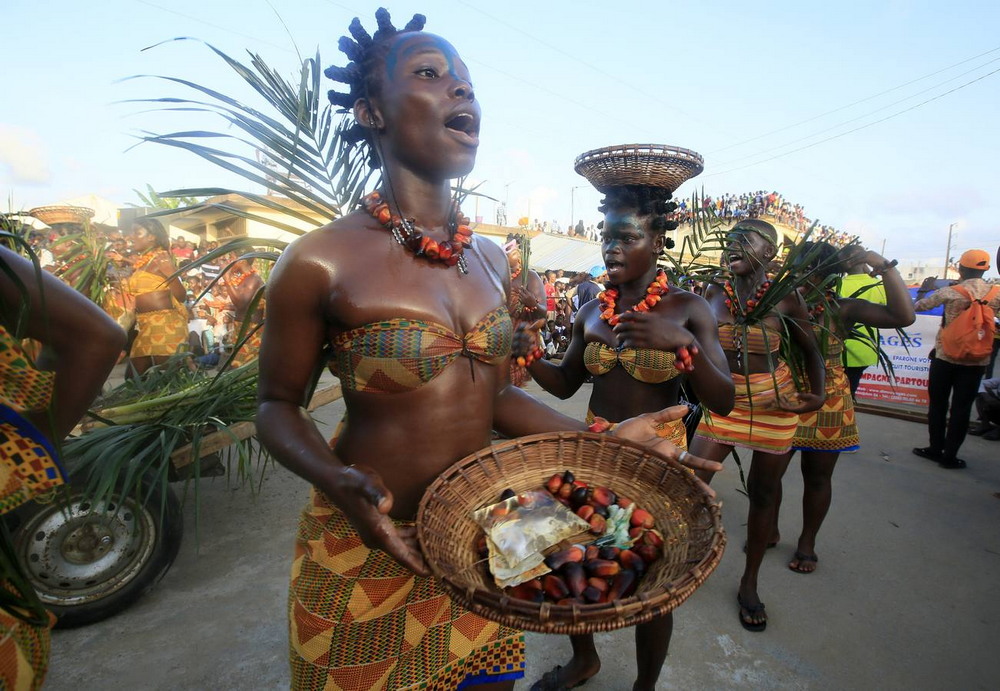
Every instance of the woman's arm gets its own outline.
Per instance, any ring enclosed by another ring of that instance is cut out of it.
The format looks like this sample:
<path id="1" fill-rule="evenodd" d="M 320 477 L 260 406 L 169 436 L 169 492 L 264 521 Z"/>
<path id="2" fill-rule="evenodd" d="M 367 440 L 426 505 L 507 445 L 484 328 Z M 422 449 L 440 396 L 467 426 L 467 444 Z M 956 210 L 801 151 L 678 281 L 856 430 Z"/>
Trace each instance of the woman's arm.
<path id="1" fill-rule="evenodd" d="M 412 571 L 424 575 L 429 574 L 411 531 L 397 530 L 388 515 L 392 508 L 393 498 L 376 472 L 363 465 L 345 465 L 329 447 L 305 409 L 314 374 L 319 366 L 328 328 L 325 299 L 332 292 L 330 270 L 311 258 L 320 254 L 309 250 L 310 243 L 299 241 L 286 250 L 276 265 L 267 288 L 268 309 L 259 361 L 260 377 L 256 423 L 259 440 L 278 461 L 321 491 L 343 511 L 369 548 L 383 550 Z"/>
<path id="2" fill-rule="evenodd" d="M 178 276 L 171 277 L 176 271 L 170 251 L 164 251 L 159 256 L 157 263 L 156 273 L 168 279 L 163 289 L 169 289 L 173 297 L 179 302 L 184 303 L 187 297 L 186 290 Z"/>
<path id="3" fill-rule="evenodd" d="M 690 303 L 688 327 L 694 338 L 693 344 L 697 346 L 698 352 L 693 358 L 694 370 L 687 375 L 700 401 L 712 412 L 721 415 L 728 415 L 734 406 L 735 388 L 726 357 L 718 339 L 718 327 L 716 319 L 708 303 L 702 298 L 693 294 Z"/>
<path id="4" fill-rule="evenodd" d="M 39 341 L 44 346 L 36 364 L 41 369 L 55 372 L 54 392 L 50 410 L 34 412 L 27 416 L 51 440 L 57 443 L 67 436 L 100 391 L 125 345 L 125 334 L 111 318 L 95 304 L 47 272 L 37 272 L 31 262 L 5 248 L 0 248 L 0 260 L 8 266 L 23 285 L 27 299 L 27 321 L 24 335 Z M 5 272 L 0 272 L 0 295 L 7 313 L 20 304 L 23 289 Z"/>
<path id="5" fill-rule="evenodd" d="M 781 401 L 781 407 L 791 412 L 803 413 L 819 409 L 825 400 L 825 365 L 814 333 L 810 323 L 808 311 L 805 303 L 797 291 L 793 292 L 781 302 L 780 307 L 785 316 L 790 318 L 792 322 L 788 330 L 798 346 L 804 354 L 806 374 L 809 380 L 810 393 L 797 393 L 793 398 L 795 402 L 788 400 Z"/>
<path id="6" fill-rule="evenodd" d="M 896 268 L 894 266 L 885 268 L 881 274 L 887 303 L 882 305 L 862 299 L 843 298 L 839 300 L 842 321 L 847 324 L 859 323 L 878 328 L 899 328 L 911 325 L 915 320 L 915 311 L 905 284 Z M 865 257 L 866 264 L 874 268 L 885 267 L 888 263 L 882 256 L 870 250 Z"/>

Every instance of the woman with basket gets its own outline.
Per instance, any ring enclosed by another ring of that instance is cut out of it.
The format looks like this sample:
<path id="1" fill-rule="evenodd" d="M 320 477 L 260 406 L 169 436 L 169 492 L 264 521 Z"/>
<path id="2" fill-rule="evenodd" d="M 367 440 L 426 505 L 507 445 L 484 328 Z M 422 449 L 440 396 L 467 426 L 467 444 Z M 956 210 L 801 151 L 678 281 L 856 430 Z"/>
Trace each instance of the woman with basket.
<path id="1" fill-rule="evenodd" d="M 444 39 L 421 31 L 425 20 L 419 14 L 398 31 L 383 8 L 378 10 L 378 32 L 370 36 L 355 18 L 340 45 L 351 61 L 347 67 L 327 69 L 328 76 L 349 86 L 348 93 L 331 92 L 331 100 L 355 119 L 345 136 L 363 147 L 382 172 L 382 188 L 364 198 L 363 208 L 295 241 L 281 256 L 267 284 L 268 314 L 260 357 L 260 402 L 257 420 L 259 437 L 275 457 L 314 486 L 300 522 L 289 599 L 292 682 L 294 688 L 390 689 L 416 687 L 449 689 L 472 684 L 508 689 L 523 672 L 523 636 L 517 631 L 489 621 L 455 604 L 432 577 L 418 547 L 413 519 L 426 487 L 450 466 L 490 443 L 492 429 L 511 437 L 541 432 L 586 429 L 584 424 L 554 412 L 508 383 L 511 320 L 506 306 L 511 280 L 502 248 L 475 238 L 450 191 L 450 180 L 472 171 L 479 141 L 480 111 L 466 65 Z M 326 443 L 304 407 L 313 380 L 327 357 L 342 384 L 347 415 L 334 442 Z M 651 443 L 675 459 L 680 451 L 657 437 L 654 426 L 684 413 L 671 409 L 622 423 L 618 435 Z M 719 467 L 688 456 L 687 463 L 710 471 Z"/>
<path id="2" fill-rule="evenodd" d="M 696 294 L 667 284 L 665 271 L 657 266 L 657 259 L 671 243 L 664 234 L 678 225 L 667 217 L 677 206 L 670 200 L 676 187 L 701 171 L 700 155 L 661 146 L 647 156 L 620 146 L 586 152 L 577 159 L 576 170 L 605 195 L 599 210 L 604 214 L 600 237 L 609 287 L 579 309 L 568 350 L 559 364 L 543 360 L 534 361 L 528 368 L 535 381 L 547 391 L 565 400 L 576 393 L 590 374 L 594 376 L 587 421 L 605 425 L 649 411 L 678 404 L 682 372 L 706 408 L 723 416 L 731 411 L 734 400 L 734 386 L 716 332 L 715 318 L 707 302 Z M 653 689 L 667 654 L 674 619 L 671 613 L 634 627 L 638 673 L 633 689 Z M 531 688 L 536 690 L 574 688 L 599 672 L 600 660 L 592 635 L 572 635 L 573 659 L 565 666 L 556 666 Z M 665 425 L 661 433 L 680 448 L 687 448 L 684 421 L 679 419 Z M 518 337 L 514 347 L 515 356 L 525 349 Z M 694 156 L 677 156 L 678 151 Z"/>
<path id="3" fill-rule="evenodd" d="M 778 253 L 777 231 L 768 223 L 755 218 L 738 222 L 731 230 L 724 258 L 733 277 L 722 285 L 709 285 L 705 297 L 712 306 L 736 391 L 736 403 L 730 415 L 705 414 L 690 449 L 694 454 L 721 461 L 738 445 L 753 450 L 747 486 L 750 497 L 746 549 L 746 565 L 737 596 L 741 626 L 750 631 L 764 631 L 767 617 L 757 592 L 757 577 L 766 547 L 776 541 L 773 530 L 777 496 L 800 414 L 817 410 L 824 401 L 825 367 L 812 331 L 805 303 L 794 289 L 795 282 L 786 280 L 780 287 L 773 286 L 765 270 Z M 779 355 L 787 338 L 803 356 L 807 380 L 799 393 L 789 366 Z M 707 483 L 712 475 L 699 472 Z"/>

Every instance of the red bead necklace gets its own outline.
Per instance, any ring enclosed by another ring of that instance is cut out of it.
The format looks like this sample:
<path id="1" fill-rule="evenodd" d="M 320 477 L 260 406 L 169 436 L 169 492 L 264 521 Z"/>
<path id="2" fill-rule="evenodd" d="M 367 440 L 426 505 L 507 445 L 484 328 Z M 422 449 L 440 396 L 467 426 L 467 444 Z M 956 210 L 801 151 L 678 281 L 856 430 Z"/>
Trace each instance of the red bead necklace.
<path id="1" fill-rule="evenodd" d="M 621 314 L 615 314 L 616 302 L 620 292 L 615 288 L 608 288 L 598 294 L 600 318 L 608 322 L 609 326 L 614 327 L 619 323 L 622 315 L 632 311 L 639 312 L 647 312 L 662 300 L 663 295 L 667 294 L 670 289 L 664 269 L 659 269 L 655 278 L 647 288 L 645 298 L 637 303 L 632 308 Z M 693 345 L 678 347 L 675 353 L 675 368 L 680 372 L 690 372 L 694 370 L 693 357 L 699 353 L 697 346 Z"/>
<path id="2" fill-rule="evenodd" d="M 646 312 L 656 305 L 669 290 L 666 273 L 663 269 L 659 269 L 655 278 L 646 289 L 646 297 L 631 308 L 622 314 L 632 311 L 641 312 Z M 608 288 L 598 294 L 600 318 L 606 321 L 612 327 L 618 324 L 622 315 L 615 313 L 616 301 L 620 294 L 617 288 Z"/>
<path id="3" fill-rule="evenodd" d="M 724 285 L 724 290 L 726 294 L 726 298 L 725 303 L 733 317 L 741 316 L 741 312 L 739 308 L 739 301 L 734 287 L 728 279 Z M 758 288 L 753 298 L 748 298 L 745 302 L 745 308 L 742 312 L 743 317 L 754 309 L 760 301 L 771 285 L 771 280 L 765 280 Z"/>
<path id="4" fill-rule="evenodd" d="M 144 253 L 137 259 L 133 265 L 133 271 L 136 272 L 141 270 L 153 260 L 157 256 L 163 251 L 157 247 Z"/>
<path id="5" fill-rule="evenodd" d="M 362 202 L 366 211 L 389 231 L 397 242 L 418 257 L 449 266 L 457 266 L 464 275 L 469 272 L 463 253 L 465 248 L 472 244 L 472 232 L 468 218 L 461 213 L 457 203 L 452 204 L 449 239 L 439 243 L 426 235 L 416 226 L 414 219 L 405 219 L 398 215 L 392 213 L 380 192 L 375 191 L 363 198 Z"/>

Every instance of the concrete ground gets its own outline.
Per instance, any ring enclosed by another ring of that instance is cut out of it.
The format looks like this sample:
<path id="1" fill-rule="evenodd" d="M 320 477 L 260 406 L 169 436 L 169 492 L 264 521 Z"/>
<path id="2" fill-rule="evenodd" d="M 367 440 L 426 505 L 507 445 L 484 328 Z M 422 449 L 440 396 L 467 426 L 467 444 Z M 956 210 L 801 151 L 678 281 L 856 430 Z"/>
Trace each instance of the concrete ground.
<path id="1" fill-rule="evenodd" d="M 1000 672 L 997 650 L 1000 639 L 1000 529 L 1000 443 L 970 437 L 961 451 L 969 469 L 951 472 L 910 454 L 910 447 L 926 445 L 926 428 L 913 422 L 860 415 L 863 451 L 842 457 L 836 472 L 834 504 L 818 540 L 819 566 L 814 575 L 798 575 L 787 568 L 801 521 L 801 478 L 793 462 L 786 480 L 779 547 L 769 551 L 761 572 L 761 593 L 771 619 L 765 633 L 748 633 L 739 626 L 735 594 L 742 567 L 747 502 L 732 460 L 713 484 L 723 502 L 729 547 L 718 569 L 698 592 L 676 612 L 674 640 L 658 688 L 905 689 L 994 689 Z M 160 585 L 128 610 L 89 627 L 55 632 L 47 689 L 287 689 L 285 597 L 295 523 L 308 491 L 305 483 L 282 468 L 268 467 L 259 494 L 222 477 L 204 482 L 197 531 L 193 501 L 186 504 L 186 533 L 179 557 Z M 598 636 L 604 668 L 585 688 L 601 690 L 630 689 L 634 673 L 632 633 L 627 630 Z M 528 678 L 516 686 L 521 689 L 570 654 L 566 637 L 528 634 Z M 534 387 L 529 390 L 570 414 L 583 417 L 589 386 L 568 402 L 556 401 Z M 343 410 L 339 401 L 316 412 L 328 432 Z"/>

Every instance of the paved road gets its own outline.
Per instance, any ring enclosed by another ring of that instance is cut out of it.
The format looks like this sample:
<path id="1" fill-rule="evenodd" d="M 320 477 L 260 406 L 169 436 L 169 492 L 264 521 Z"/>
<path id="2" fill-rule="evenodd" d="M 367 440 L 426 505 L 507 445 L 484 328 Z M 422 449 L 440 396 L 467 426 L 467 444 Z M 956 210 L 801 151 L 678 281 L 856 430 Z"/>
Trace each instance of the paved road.
<path id="1" fill-rule="evenodd" d="M 836 473 L 834 504 L 818 543 L 819 569 L 814 575 L 797 575 L 786 568 L 800 523 L 801 479 L 793 464 L 786 480 L 780 546 L 769 552 L 761 572 L 762 594 L 771 619 L 766 633 L 752 634 L 739 627 L 735 595 L 741 569 L 746 502 L 732 461 L 713 484 L 722 499 L 730 546 L 714 576 L 675 614 L 675 636 L 658 688 L 901 689 L 995 689 L 999 675 L 1000 605 L 996 590 L 1000 577 L 1000 444 L 971 437 L 962 450 L 970 468 L 950 472 L 908 453 L 912 446 L 926 444 L 926 429 L 915 423 L 860 415 L 863 451 L 842 458 Z M 199 531 L 195 527 L 193 502 L 186 503 L 186 536 L 177 562 L 158 587 L 130 609 L 106 621 L 80 629 L 56 632 L 47 689 L 54 691 L 90 689 L 278 689 L 287 687 L 285 600 L 294 525 L 306 494 L 306 484 L 281 468 L 268 467 L 258 494 L 221 477 L 202 486 Z M 586 689 L 629 689 L 634 672 L 631 631 L 599 635 L 605 667 Z M 567 638 L 554 636 L 528 635 L 529 677 L 533 679 L 570 654 Z M 583 415 L 589 387 L 565 403 L 533 391 L 571 415 Z M 317 416 L 329 431 L 343 409 L 339 401 L 318 411 Z"/>

